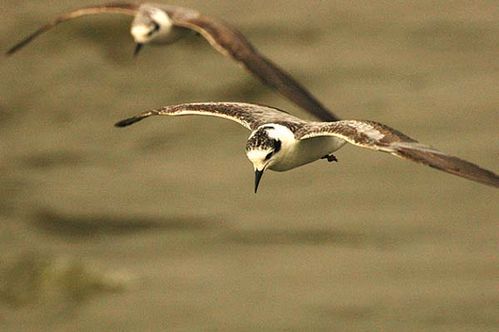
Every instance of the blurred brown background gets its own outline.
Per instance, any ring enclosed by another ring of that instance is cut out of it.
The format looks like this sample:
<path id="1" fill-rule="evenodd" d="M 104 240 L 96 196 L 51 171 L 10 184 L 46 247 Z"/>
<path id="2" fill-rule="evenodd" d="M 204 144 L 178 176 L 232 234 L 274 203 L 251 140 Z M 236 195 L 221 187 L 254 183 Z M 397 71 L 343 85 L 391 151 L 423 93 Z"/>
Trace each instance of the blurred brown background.
<path id="1" fill-rule="evenodd" d="M 132 59 L 133 43 L 128 31 L 131 18 L 105 15 L 83 18 L 60 25 L 12 57 L 0 59 L 0 325 L 2 331 L 199 330 L 255 331 L 267 330 L 496 331 L 498 326 L 497 249 L 498 192 L 494 189 L 396 158 L 348 146 L 337 153 L 338 165 L 320 161 L 289 172 L 265 174 L 258 195 L 253 194 L 253 171 L 243 152 L 248 132 L 232 122 L 202 117 L 156 118 L 127 129 L 114 129 L 114 121 L 160 105 L 198 101 L 247 101 L 277 106 L 306 118 L 306 114 L 260 83 L 233 62 L 219 55 L 202 38 L 194 37 L 166 47 L 145 47 L 138 59 Z M 440 149 L 498 172 L 499 20 L 496 1 L 389 1 L 365 2 L 339 1 L 191 1 L 169 3 L 195 8 L 208 15 L 219 17 L 239 28 L 261 52 L 287 70 L 342 118 L 377 120 Z M 3 51 L 60 12 L 100 1 L 4 1 L 1 5 L 0 45 Z"/>

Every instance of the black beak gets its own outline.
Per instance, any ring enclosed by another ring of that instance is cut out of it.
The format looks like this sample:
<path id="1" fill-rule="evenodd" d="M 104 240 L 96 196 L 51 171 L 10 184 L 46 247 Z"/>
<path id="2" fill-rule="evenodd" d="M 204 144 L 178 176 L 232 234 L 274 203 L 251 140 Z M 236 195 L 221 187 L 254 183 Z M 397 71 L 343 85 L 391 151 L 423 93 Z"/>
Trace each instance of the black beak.
<path id="1" fill-rule="evenodd" d="M 255 170 L 255 191 L 253 192 L 257 193 L 258 188 L 261 178 L 263 174 L 263 170 L 259 171 L 261 170 Z"/>
<path id="2" fill-rule="evenodd" d="M 134 51 L 134 57 L 136 57 L 140 51 L 142 49 L 143 45 L 142 43 L 137 43 Z"/>

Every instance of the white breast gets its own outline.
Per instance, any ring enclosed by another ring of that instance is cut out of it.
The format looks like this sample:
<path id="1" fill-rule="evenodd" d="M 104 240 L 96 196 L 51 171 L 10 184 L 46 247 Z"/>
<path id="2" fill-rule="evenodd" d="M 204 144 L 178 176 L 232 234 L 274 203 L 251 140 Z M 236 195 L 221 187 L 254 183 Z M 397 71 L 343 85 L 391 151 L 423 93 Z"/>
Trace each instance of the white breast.
<path id="1" fill-rule="evenodd" d="M 327 136 L 318 137 L 302 140 L 295 140 L 294 143 L 288 146 L 283 146 L 283 152 L 273 165 L 268 168 L 277 171 L 286 171 L 320 159 L 342 147 L 346 142 L 340 138 Z"/>

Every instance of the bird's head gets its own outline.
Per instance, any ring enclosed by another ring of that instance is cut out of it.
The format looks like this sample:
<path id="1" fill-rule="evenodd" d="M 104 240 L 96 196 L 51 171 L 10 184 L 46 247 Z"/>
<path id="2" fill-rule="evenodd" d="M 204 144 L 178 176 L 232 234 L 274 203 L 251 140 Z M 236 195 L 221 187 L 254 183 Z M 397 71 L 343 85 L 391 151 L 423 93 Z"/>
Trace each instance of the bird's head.
<path id="1" fill-rule="evenodd" d="M 290 138 L 290 134 L 293 135 L 289 129 L 283 126 L 274 124 L 267 124 L 258 128 L 251 133 L 246 145 L 246 154 L 248 158 L 253 164 L 255 172 L 255 194 L 257 191 L 259 183 L 264 171 L 276 163 L 278 163 L 282 156 L 283 152 L 283 145 L 285 145 Z"/>
<path id="2" fill-rule="evenodd" d="M 145 7 L 140 9 L 132 22 L 131 33 L 136 44 L 135 55 L 137 55 L 144 44 L 157 41 L 164 38 L 169 35 L 173 25 L 172 21 L 168 14 L 163 10 L 153 7 Z"/>

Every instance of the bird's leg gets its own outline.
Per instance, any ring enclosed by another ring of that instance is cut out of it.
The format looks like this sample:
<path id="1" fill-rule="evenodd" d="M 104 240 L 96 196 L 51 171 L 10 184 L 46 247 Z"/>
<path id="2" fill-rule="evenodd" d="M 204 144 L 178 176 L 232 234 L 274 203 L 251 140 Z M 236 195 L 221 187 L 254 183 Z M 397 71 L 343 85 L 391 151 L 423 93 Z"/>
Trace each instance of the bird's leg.
<path id="1" fill-rule="evenodd" d="M 327 159 L 328 162 L 338 162 L 338 159 L 333 155 L 335 154 L 331 154 L 327 155 L 321 158 L 322 159 Z"/>

